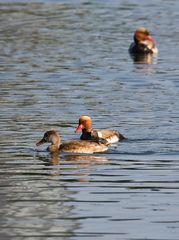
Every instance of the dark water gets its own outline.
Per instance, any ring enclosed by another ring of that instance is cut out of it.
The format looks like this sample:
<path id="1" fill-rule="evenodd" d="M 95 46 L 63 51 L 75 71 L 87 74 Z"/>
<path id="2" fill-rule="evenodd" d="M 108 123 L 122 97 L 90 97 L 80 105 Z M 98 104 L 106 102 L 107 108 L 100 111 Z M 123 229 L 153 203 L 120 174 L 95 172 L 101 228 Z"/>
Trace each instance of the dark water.
<path id="1" fill-rule="evenodd" d="M 0 119 L 1 129 L 0 172 L 0 239 L 37 240 L 63 239 L 74 240 L 84 239 L 163 240 L 179 240 L 179 234 L 179 56 L 179 2 L 170 0 L 139 1 L 135 0 L 107 1 L 4 1 L 0 0 L 0 51 L 1 115 Z M 80 114 L 87 114 L 93 117 L 95 128 L 104 127 L 117 129 L 127 136 L 128 140 L 115 145 L 107 153 L 92 155 L 67 155 L 51 156 L 43 151 L 37 151 L 35 144 L 47 129 L 57 128 L 63 139 L 74 139 L 79 137 L 74 132 Z M 152 30 L 159 49 L 159 54 L 154 59 L 135 61 L 128 54 L 128 47 L 131 42 L 134 30 L 140 26 L 145 26 Z"/>

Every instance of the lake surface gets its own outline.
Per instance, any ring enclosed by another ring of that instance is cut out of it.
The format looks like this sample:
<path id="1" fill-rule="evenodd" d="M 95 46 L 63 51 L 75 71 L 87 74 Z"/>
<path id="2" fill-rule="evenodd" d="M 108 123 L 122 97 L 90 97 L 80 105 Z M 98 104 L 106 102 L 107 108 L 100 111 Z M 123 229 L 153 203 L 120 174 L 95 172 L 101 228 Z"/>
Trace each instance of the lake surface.
<path id="1" fill-rule="evenodd" d="M 117 240 L 179 240 L 179 56 L 179 1 L 163 0 L 140 1 L 134 0 L 90 1 L 86 0 L 70 1 L 0 1 L 0 78 L 1 90 L 0 99 L 1 105 L 0 195 L 0 240 L 49 240 L 53 239 L 76 240 L 82 239 Z M 111 146 L 107 153 L 90 155 L 61 154 L 57 156 L 50 156 L 45 150 L 46 146 L 37 149 L 35 144 L 43 135 L 45 131 L 53 128 L 59 131 L 63 140 L 80 138 L 74 131 L 81 114 L 91 115 L 95 128 L 108 128 L 118 130 L 129 139 Z M 133 37 L 133 32 L 140 26 L 145 26 L 149 28 L 156 40 L 159 51 L 158 56 L 152 59 L 132 59 L 127 52 Z"/>

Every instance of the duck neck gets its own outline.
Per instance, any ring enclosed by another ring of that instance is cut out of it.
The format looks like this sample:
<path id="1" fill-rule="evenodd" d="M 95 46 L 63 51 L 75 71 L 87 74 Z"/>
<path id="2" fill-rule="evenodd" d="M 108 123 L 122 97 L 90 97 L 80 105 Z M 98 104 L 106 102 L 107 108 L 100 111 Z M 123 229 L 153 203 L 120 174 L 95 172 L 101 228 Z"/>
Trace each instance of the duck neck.
<path id="1" fill-rule="evenodd" d="M 90 133 L 94 130 L 91 128 L 84 128 L 86 129 L 82 129 L 82 133 Z"/>
<path id="2" fill-rule="evenodd" d="M 51 153 L 54 153 L 59 151 L 59 146 L 57 145 L 52 144 L 48 147 L 48 151 Z"/>
<path id="3" fill-rule="evenodd" d="M 58 147 L 58 149 L 61 143 L 61 141 L 60 137 L 55 139 L 52 141 L 51 147 L 53 145 Z"/>
<path id="4" fill-rule="evenodd" d="M 61 142 L 61 140 L 59 136 L 57 139 L 57 137 L 53 139 L 52 138 L 51 144 L 48 148 L 48 151 L 53 152 L 51 153 L 59 151 L 60 146 Z"/>

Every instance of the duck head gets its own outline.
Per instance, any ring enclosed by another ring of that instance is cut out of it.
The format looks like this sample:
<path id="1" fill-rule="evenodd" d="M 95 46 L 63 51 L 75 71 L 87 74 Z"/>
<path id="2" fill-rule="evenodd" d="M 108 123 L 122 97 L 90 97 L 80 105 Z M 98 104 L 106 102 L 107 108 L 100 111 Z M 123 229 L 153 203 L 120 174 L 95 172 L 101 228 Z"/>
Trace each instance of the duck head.
<path id="1" fill-rule="evenodd" d="M 48 151 L 53 152 L 57 151 L 58 150 L 61 143 L 61 140 L 59 135 L 57 131 L 53 130 L 52 130 L 45 132 L 45 133 L 43 137 L 40 141 L 36 143 L 36 146 L 43 145 L 41 144 L 47 143 L 51 143 L 51 144 L 47 149 Z"/>
<path id="2" fill-rule="evenodd" d="M 82 115 L 79 119 L 79 123 L 75 131 L 75 132 L 80 133 L 81 131 L 90 132 L 92 131 L 92 119 L 88 116 Z"/>
<path id="3" fill-rule="evenodd" d="M 149 41 L 153 43 L 155 43 L 155 41 L 153 37 L 151 35 L 148 29 L 143 27 L 138 28 L 135 32 L 134 37 L 134 39 L 135 43 L 137 44 L 144 41 Z"/>

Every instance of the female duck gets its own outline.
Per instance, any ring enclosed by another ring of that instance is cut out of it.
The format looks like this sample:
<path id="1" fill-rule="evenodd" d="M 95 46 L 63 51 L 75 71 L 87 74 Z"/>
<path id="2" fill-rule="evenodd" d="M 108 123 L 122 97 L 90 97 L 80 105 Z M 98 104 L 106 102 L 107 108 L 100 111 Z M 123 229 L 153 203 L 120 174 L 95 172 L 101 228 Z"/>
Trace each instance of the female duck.
<path id="1" fill-rule="evenodd" d="M 130 53 L 133 54 L 157 54 L 158 52 L 158 50 L 155 44 L 155 40 L 154 39 L 151 35 L 148 29 L 144 28 L 145 27 L 141 27 L 137 29 L 134 34 L 134 42 L 130 45 L 129 50 Z"/>
<path id="2" fill-rule="evenodd" d="M 49 145 L 47 149 L 47 150 L 52 153 L 61 152 L 82 153 L 91 153 L 102 152 L 107 151 L 108 147 L 107 148 L 107 144 L 102 143 L 98 141 L 98 142 L 77 140 L 65 141 L 62 145 L 61 142 L 60 136 L 57 131 L 53 130 L 52 130 L 45 132 L 45 133 L 43 137 L 40 141 L 36 143 L 37 146 L 41 145 L 45 143 L 51 143 L 50 147 Z"/>
<path id="3" fill-rule="evenodd" d="M 117 142 L 121 140 L 125 139 L 125 138 L 122 134 L 117 131 L 105 129 L 101 130 L 93 130 L 92 125 L 92 119 L 88 116 L 81 116 L 79 119 L 79 124 L 76 129 L 75 132 L 80 133 L 82 130 L 82 134 L 80 138 L 82 140 L 96 140 L 98 141 L 102 139 L 105 142 L 109 144 Z"/>

